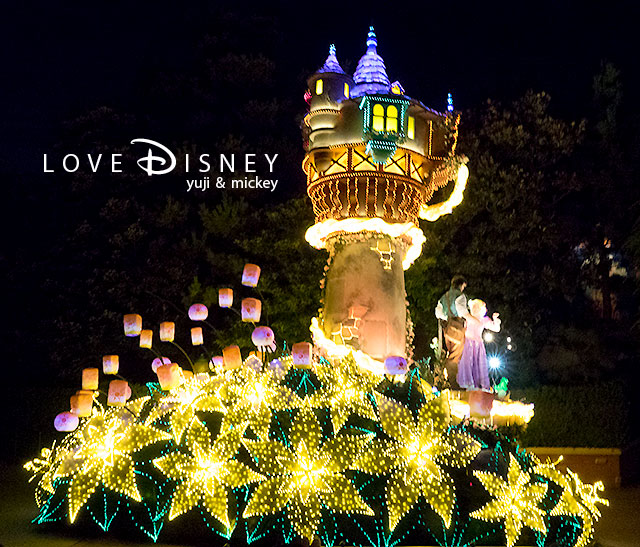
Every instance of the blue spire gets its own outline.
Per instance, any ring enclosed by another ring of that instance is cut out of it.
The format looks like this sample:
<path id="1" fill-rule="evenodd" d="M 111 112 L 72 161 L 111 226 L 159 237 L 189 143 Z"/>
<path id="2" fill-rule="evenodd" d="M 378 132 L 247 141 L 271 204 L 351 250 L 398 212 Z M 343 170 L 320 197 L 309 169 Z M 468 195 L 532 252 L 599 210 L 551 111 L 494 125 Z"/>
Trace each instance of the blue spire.
<path id="1" fill-rule="evenodd" d="M 377 46 L 377 40 L 375 32 L 373 26 L 370 26 L 367 40 L 366 44 L 369 52 L 372 48 L 375 53 Z"/>
<path id="2" fill-rule="evenodd" d="M 338 61 L 336 55 L 336 49 L 334 44 L 331 44 L 329 50 L 329 54 L 324 64 L 317 72 L 320 73 L 325 73 L 329 72 L 334 73 L 345 74 Z"/>
<path id="3" fill-rule="evenodd" d="M 388 93 L 390 88 L 390 82 L 386 72 L 386 68 L 383 60 L 377 52 L 377 40 L 373 25 L 369 29 L 367 40 L 367 50 L 358 63 L 354 76 L 355 87 L 351 95 L 354 97 L 361 96 L 366 93 Z"/>
<path id="4" fill-rule="evenodd" d="M 448 93 L 447 100 L 447 110 L 451 113 L 454 109 L 452 93 Z"/>

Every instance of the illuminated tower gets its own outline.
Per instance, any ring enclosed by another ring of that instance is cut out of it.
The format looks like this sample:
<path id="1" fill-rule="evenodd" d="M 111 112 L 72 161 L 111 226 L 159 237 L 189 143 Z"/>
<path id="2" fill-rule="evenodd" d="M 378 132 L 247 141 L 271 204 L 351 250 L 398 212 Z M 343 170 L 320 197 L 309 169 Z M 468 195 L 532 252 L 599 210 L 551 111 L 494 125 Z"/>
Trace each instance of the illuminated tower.
<path id="1" fill-rule="evenodd" d="M 340 67 L 333 45 L 323 66 L 308 79 L 309 113 L 304 117 L 303 132 L 306 154 L 303 165 L 316 222 L 306 233 L 307 241 L 316 248 L 326 248 L 331 255 L 325 282 L 321 316 L 313 321 L 312 330 L 315 344 L 333 357 L 342 357 L 351 350 L 361 365 L 381 372 L 384 360 L 390 356 L 407 356 L 407 312 L 405 302 L 404 272 L 420 254 L 425 238 L 418 225 L 418 219 L 434 220 L 460 203 L 468 173 L 464 158 L 455 154 L 459 116 L 456 112 L 439 113 L 406 94 L 399 82 L 390 83 L 383 60 L 377 52 L 376 34 L 371 26 L 367 40 L 367 50 L 360 60 L 352 78 Z M 453 180 L 457 181 L 448 200 L 436 205 L 428 205 L 434 192 Z"/>

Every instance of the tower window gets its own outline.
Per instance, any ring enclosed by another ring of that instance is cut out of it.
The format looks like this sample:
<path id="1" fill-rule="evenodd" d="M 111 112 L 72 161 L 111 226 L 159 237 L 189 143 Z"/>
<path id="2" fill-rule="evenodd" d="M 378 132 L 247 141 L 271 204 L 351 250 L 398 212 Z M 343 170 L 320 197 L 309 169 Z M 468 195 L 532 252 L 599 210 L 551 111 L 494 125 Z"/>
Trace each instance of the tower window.
<path id="1" fill-rule="evenodd" d="M 321 79 L 319 79 L 316 81 L 315 90 L 316 95 L 321 95 L 323 92 L 323 80 Z"/>
<path id="2" fill-rule="evenodd" d="M 398 111 L 397 107 L 393 105 L 388 105 L 386 112 L 386 133 L 393 132 L 398 133 Z"/>
<path id="3" fill-rule="evenodd" d="M 348 83 L 344 83 L 343 93 L 345 98 L 349 98 L 349 94 L 350 90 L 349 85 Z"/>
<path id="4" fill-rule="evenodd" d="M 384 125 L 385 115 L 384 107 L 380 104 L 376 104 L 373 106 L 372 129 L 375 131 L 381 132 L 384 131 Z"/>
<path id="5" fill-rule="evenodd" d="M 407 135 L 409 139 L 414 139 L 415 137 L 415 119 L 413 116 L 409 116 L 408 118 L 407 131 Z"/>

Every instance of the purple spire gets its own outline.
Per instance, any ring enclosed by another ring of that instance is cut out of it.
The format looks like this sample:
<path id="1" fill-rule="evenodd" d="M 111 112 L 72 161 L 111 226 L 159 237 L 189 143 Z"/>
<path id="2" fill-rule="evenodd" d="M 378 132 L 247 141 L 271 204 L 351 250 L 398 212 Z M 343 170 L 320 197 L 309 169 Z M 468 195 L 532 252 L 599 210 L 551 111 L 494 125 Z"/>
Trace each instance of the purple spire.
<path id="1" fill-rule="evenodd" d="M 345 74 L 338 61 L 336 55 L 336 49 L 334 44 L 331 44 L 329 50 L 329 54 L 324 64 L 317 72 L 320 73 L 328 73 L 326 72 L 334 73 Z"/>
<path id="2" fill-rule="evenodd" d="M 377 40 L 373 26 L 370 26 L 367 39 L 367 50 L 360 60 L 356 69 L 354 76 L 354 81 L 356 85 L 352 93 L 352 97 L 362 96 L 366 93 L 388 93 L 390 88 L 390 81 L 386 73 L 386 68 L 383 60 L 377 52 Z"/>

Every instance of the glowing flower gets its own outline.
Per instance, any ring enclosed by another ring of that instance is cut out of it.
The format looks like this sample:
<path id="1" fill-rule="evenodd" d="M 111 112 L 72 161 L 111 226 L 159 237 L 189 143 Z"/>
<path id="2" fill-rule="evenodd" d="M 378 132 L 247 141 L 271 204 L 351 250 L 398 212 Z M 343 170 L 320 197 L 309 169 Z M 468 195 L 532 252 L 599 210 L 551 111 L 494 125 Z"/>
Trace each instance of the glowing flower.
<path id="1" fill-rule="evenodd" d="M 170 391 L 153 409 L 150 413 L 146 423 L 150 424 L 168 414 L 171 428 L 175 441 L 179 444 L 187 427 L 194 421 L 196 411 L 217 412 L 226 412 L 226 408 L 221 402 L 219 393 L 222 383 L 218 377 L 204 382 L 196 378 L 187 380 L 178 388 Z"/>
<path id="2" fill-rule="evenodd" d="M 230 372 L 225 386 L 221 392 L 227 411 L 222 423 L 221 433 L 238 427 L 243 432 L 248 426 L 261 439 L 267 440 L 273 412 L 298 408 L 302 407 L 302 400 L 289 388 L 281 384 L 272 370 L 256 371 L 249 367 L 244 366 Z"/>
<path id="3" fill-rule="evenodd" d="M 574 546 L 575 547 L 584 547 L 590 542 L 593 532 L 593 524 L 600 516 L 600 511 L 596 504 L 610 505 L 607 499 L 600 498 L 598 492 L 604 489 L 602 482 L 598 481 L 594 484 L 584 484 L 575 473 L 568 469 L 566 475 L 557 469 L 553 463 L 539 464 L 534 467 L 534 472 L 551 480 L 563 488 L 559 501 L 549 514 L 553 516 L 577 516 L 583 521 L 582 532 Z"/>
<path id="4" fill-rule="evenodd" d="M 504 520 L 505 533 L 507 541 L 507 547 L 512 547 L 518 539 L 524 526 L 544 534 L 546 533 L 546 526 L 544 520 L 544 511 L 537 506 L 547 493 L 547 483 L 532 483 L 530 473 L 523 471 L 515 457 L 510 453 L 510 461 L 506 481 L 498 475 L 483 471 L 474 471 L 475 476 L 479 478 L 485 488 L 494 499 L 481 508 L 469 514 L 473 518 L 489 521 Z"/>
<path id="5" fill-rule="evenodd" d="M 23 468 L 33 474 L 29 480 L 31 482 L 39 476 L 38 487 L 35 493 L 36 502 L 39 508 L 45 501 L 44 496 L 52 495 L 55 491 L 53 484 L 54 475 L 60 462 L 59 455 L 63 449 L 56 447 L 54 442 L 51 448 L 42 448 L 40 456 L 35 458 L 24 464 Z"/>
<path id="6" fill-rule="evenodd" d="M 352 413 L 376 422 L 377 418 L 370 398 L 373 388 L 380 382 L 380 378 L 360 368 L 352 357 L 347 357 L 341 361 L 339 366 L 325 365 L 320 365 L 315 368 L 315 372 L 322 382 L 322 388 L 313 394 L 310 398 L 310 404 L 314 407 L 329 407 L 334 431 L 336 434 L 347 421 Z"/>
<path id="7" fill-rule="evenodd" d="M 246 485 L 264 478 L 244 464 L 233 459 L 241 445 L 241 433 L 236 429 L 219 436 L 212 444 L 210 431 L 197 419 L 192 422 L 185 436 L 185 443 L 190 453 L 173 452 L 154 460 L 154 465 L 170 478 L 178 482 L 173 498 L 169 518 L 170 520 L 186 512 L 200 502 L 211 515 L 219 521 L 229 530 L 232 526 L 228 514 L 228 494 L 230 489 Z"/>
<path id="8" fill-rule="evenodd" d="M 71 477 L 68 493 L 70 521 L 74 521 L 80 509 L 100 485 L 125 495 L 137 501 L 142 501 L 136 483 L 132 453 L 158 441 L 171 439 L 169 434 L 143 424 L 135 423 L 133 415 L 122 409 L 112 409 L 105 412 L 96 412 L 72 437 L 78 444 L 66 451 L 54 475 L 54 480 L 59 477 Z"/>
<path id="9" fill-rule="evenodd" d="M 256 515 L 272 514 L 284 510 L 297 533 L 311 542 L 320 522 L 322 505 L 335 512 L 354 513 L 373 515 L 373 511 L 362 499 L 350 480 L 343 475 L 343 471 L 350 468 L 354 459 L 369 440 L 369 436 L 353 436 L 343 435 L 321 443 L 322 431 L 317 419 L 311 410 L 306 409 L 299 412 L 293 422 L 290 432 L 290 447 L 278 442 L 265 440 L 256 441 L 244 440 L 261 473 L 272 476 L 257 486 L 242 515 L 246 518 Z"/>
<path id="10" fill-rule="evenodd" d="M 455 499 L 454 479 L 442 468 L 442 464 L 461 468 L 468 465 L 480 450 L 480 445 L 467 434 L 446 431 L 449 419 L 446 399 L 442 397 L 433 397 L 422 406 L 416 422 L 408 408 L 393 400 L 376 393 L 381 425 L 391 440 L 374 440 L 358 459 L 357 466 L 362 471 L 375 474 L 392 472 L 385 491 L 389 517 L 389 526 L 392 531 L 404 516 L 409 512 L 422 495 L 448 526 L 450 525 Z"/>

